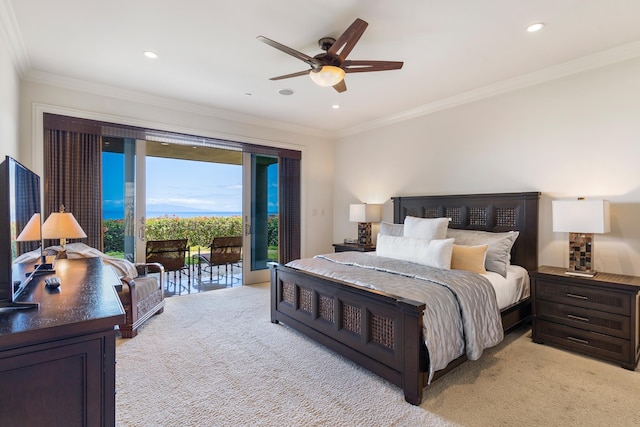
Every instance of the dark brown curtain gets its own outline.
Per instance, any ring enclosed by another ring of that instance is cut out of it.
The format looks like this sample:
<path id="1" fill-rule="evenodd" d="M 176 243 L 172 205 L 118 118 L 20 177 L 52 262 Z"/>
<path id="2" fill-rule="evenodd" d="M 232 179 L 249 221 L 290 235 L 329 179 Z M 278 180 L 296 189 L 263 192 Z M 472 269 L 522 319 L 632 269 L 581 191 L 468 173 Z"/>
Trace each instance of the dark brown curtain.
<path id="1" fill-rule="evenodd" d="M 279 246 L 279 262 L 284 263 L 300 258 L 300 237 L 301 233 L 300 228 L 301 213 L 300 196 L 301 192 L 300 183 L 300 158 L 281 157 L 279 160 L 279 177 L 280 181 L 279 192 L 279 233 L 280 237 Z"/>
<path id="2" fill-rule="evenodd" d="M 45 167 L 44 176 L 45 198 L 44 218 L 64 205 L 66 212 L 72 213 L 87 235 L 87 239 L 79 240 L 96 249 L 103 250 L 102 228 L 101 143 L 102 136 L 91 127 L 72 130 L 49 129 L 45 120 L 45 135 L 44 152 Z M 45 245 L 58 244 L 58 242 L 45 242 Z"/>

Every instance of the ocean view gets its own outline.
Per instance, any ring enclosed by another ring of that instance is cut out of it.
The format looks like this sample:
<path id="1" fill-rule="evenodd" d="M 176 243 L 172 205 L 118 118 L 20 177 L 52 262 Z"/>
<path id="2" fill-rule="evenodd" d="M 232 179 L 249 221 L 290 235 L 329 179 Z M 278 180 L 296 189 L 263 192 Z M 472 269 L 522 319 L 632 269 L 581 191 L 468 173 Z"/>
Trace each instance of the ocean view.
<path id="1" fill-rule="evenodd" d="M 181 218 L 206 217 L 220 217 L 241 216 L 242 212 L 208 212 L 204 211 L 188 212 L 170 212 L 162 211 L 162 212 L 146 211 L 146 218 L 154 218 L 166 216 L 173 217 L 173 216 Z M 103 210 L 103 219 L 123 219 L 124 216 L 122 210 L 114 211 Z"/>

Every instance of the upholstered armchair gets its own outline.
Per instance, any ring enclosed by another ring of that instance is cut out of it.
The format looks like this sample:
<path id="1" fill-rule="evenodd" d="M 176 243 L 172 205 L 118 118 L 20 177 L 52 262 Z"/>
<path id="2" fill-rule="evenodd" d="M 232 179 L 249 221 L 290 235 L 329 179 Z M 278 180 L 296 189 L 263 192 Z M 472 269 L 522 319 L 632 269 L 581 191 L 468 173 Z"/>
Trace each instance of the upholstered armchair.
<path id="1" fill-rule="evenodd" d="M 126 313 L 124 324 L 119 325 L 122 338 L 132 338 L 136 336 L 138 327 L 155 314 L 159 314 L 163 312 L 165 303 L 164 298 L 163 284 L 164 276 L 164 267 L 158 263 L 148 263 L 135 265 L 139 275 L 135 278 L 125 277 L 121 278 L 122 286 L 122 290 L 118 292 L 121 301 Z M 151 275 L 149 273 L 159 273 Z"/>
<path id="2" fill-rule="evenodd" d="M 110 256 L 83 243 L 72 243 L 66 245 L 66 254 L 69 259 L 97 257 L 101 258 L 104 263 L 112 267 L 122 283 L 122 288 L 118 293 L 126 314 L 125 323 L 119 326 L 122 337 L 129 338 L 136 336 L 138 327 L 152 316 L 163 312 L 165 304 L 164 297 L 164 283 L 165 271 L 163 265 L 158 263 L 149 263 L 137 265 L 127 260 Z M 61 250 L 61 246 L 52 246 L 43 249 L 42 253 L 38 250 L 23 254 L 16 262 L 38 261 L 41 255 L 57 257 Z"/>

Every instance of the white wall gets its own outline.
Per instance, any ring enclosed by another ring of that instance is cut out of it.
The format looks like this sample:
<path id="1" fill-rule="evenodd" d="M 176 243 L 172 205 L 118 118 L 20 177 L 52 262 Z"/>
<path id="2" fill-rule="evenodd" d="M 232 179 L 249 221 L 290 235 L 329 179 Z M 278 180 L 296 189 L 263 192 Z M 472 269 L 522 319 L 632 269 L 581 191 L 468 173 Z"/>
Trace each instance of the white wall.
<path id="1" fill-rule="evenodd" d="M 533 191 L 542 191 L 540 208 L 539 263 L 547 265 L 568 266 L 568 234 L 551 232 L 551 199 L 581 197 L 610 199 L 612 219 L 611 233 L 595 236 L 595 266 L 597 270 L 640 276 L 640 79 L 640 58 L 590 71 L 355 135 L 342 138 L 335 145 L 334 206 L 334 241 L 356 234 L 356 225 L 348 222 L 348 205 L 355 202 L 384 203 L 383 220 L 393 221 L 390 197 L 401 195 L 451 194 Z"/>
<path id="2" fill-rule="evenodd" d="M 20 83 L 18 74 L 13 64 L 7 45 L 2 37 L 2 32 L 0 32 L 0 156 L 2 160 L 7 154 L 20 161 L 23 160 L 19 154 L 19 135 L 18 131 L 19 127 L 19 93 Z"/>
<path id="3" fill-rule="evenodd" d="M 47 112 L 185 133 L 195 135 L 220 138 L 243 142 L 302 150 L 302 256 L 331 251 L 332 221 L 331 213 L 333 209 L 332 188 L 333 141 L 325 136 L 242 122 L 216 116 L 215 111 L 197 106 L 192 106 L 141 95 L 137 102 L 135 94 L 127 93 L 113 88 L 112 93 L 124 96 L 118 97 L 108 96 L 109 88 L 101 94 L 97 91 L 79 91 L 58 85 L 23 80 L 21 88 L 21 130 L 24 137 L 23 147 L 30 160 L 30 165 L 37 173 L 42 174 L 42 113 Z"/>

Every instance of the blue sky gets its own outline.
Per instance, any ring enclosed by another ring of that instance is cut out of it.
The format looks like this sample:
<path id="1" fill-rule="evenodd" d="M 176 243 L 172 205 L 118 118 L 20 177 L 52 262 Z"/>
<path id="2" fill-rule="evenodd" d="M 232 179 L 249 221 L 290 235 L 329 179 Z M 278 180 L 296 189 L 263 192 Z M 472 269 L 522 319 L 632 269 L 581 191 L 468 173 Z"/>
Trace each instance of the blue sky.
<path id="1" fill-rule="evenodd" d="M 220 212 L 242 212 L 242 166 L 182 160 L 146 157 L 146 174 L 147 178 L 146 197 L 148 212 L 160 211 L 175 212 L 187 211 Z M 123 177 L 124 173 L 123 154 L 103 153 L 103 198 L 105 211 L 118 209 L 122 209 L 124 197 Z"/>
<path id="2" fill-rule="evenodd" d="M 146 174 L 147 180 L 146 193 L 147 213 L 157 212 L 173 213 L 186 212 L 242 212 L 242 166 L 183 160 L 146 157 Z M 122 178 L 124 174 L 123 155 L 105 152 L 103 156 L 103 196 L 105 213 L 111 210 L 123 210 L 124 190 Z M 270 199 L 270 211 L 277 211 L 277 176 L 270 176 L 269 180 L 273 195 Z"/>
<path id="3" fill-rule="evenodd" d="M 167 206 L 177 206 L 186 208 L 191 211 L 222 212 L 242 212 L 242 166 L 210 163 L 204 162 L 147 157 L 146 164 L 146 169 L 147 182 L 146 191 L 147 211 L 163 210 Z"/>

